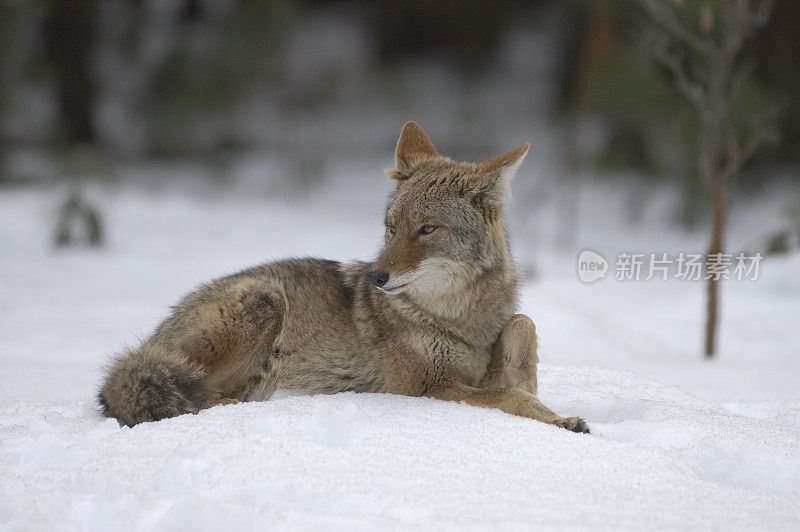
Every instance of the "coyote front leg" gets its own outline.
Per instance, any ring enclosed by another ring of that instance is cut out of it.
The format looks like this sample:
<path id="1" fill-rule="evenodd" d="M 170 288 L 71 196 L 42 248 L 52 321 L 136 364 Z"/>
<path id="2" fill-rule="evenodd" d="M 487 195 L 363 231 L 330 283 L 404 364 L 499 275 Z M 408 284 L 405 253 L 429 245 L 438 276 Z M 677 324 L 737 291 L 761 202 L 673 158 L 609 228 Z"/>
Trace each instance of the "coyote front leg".
<path id="1" fill-rule="evenodd" d="M 483 388 L 520 388 L 536 396 L 538 388 L 537 380 L 538 348 L 535 325 L 531 319 L 523 314 L 516 314 L 507 323 L 494 347 L 492 357 L 486 374 L 479 385 Z"/>
<path id="2" fill-rule="evenodd" d="M 426 393 L 427 396 L 446 401 L 464 402 L 471 405 L 499 409 L 507 413 L 532 419 L 565 428 L 574 432 L 588 433 L 589 429 L 585 421 L 577 417 L 564 418 L 559 416 L 547 407 L 535 396 L 529 392 L 518 388 L 495 389 L 487 388 L 477 388 L 459 384 L 435 389 Z"/>
<path id="3" fill-rule="evenodd" d="M 443 400 L 465 402 L 472 405 L 499 409 L 505 412 L 565 428 L 575 432 L 589 433 L 589 429 L 585 421 L 577 417 L 562 417 L 557 415 L 537 398 L 537 341 L 535 327 L 531 319 L 524 315 L 518 314 L 511 318 L 503 330 L 493 351 L 493 355 L 486 375 L 478 388 L 462 385 L 455 385 L 432 390 L 426 395 Z"/>

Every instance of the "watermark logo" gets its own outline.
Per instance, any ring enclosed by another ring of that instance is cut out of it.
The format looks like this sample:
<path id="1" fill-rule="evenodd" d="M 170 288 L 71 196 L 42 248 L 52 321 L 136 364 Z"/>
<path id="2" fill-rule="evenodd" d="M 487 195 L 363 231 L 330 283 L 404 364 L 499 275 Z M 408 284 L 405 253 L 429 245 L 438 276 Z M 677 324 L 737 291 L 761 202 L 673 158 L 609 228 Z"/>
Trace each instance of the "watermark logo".
<path id="1" fill-rule="evenodd" d="M 749 255 L 744 253 L 732 254 L 718 253 L 714 254 L 688 253 L 683 252 L 673 255 L 666 253 L 633 253 L 621 252 L 615 258 L 613 277 L 616 281 L 682 280 L 680 281 L 720 280 L 757 281 L 760 274 L 760 266 L 763 256 L 759 253 Z M 578 277 L 584 283 L 589 284 L 605 278 L 610 264 L 600 253 L 586 249 L 579 254 L 577 263 Z"/>
<path id="2" fill-rule="evenodd" d="M 609 263 L 603 256 L 596 252 L 587 249 L 582 251 L 579 255 L 577 265 L 577 271 L 579 279 L 584 283 L 589 284 L 605 278 L 606 273 L 609 267 Z"/>

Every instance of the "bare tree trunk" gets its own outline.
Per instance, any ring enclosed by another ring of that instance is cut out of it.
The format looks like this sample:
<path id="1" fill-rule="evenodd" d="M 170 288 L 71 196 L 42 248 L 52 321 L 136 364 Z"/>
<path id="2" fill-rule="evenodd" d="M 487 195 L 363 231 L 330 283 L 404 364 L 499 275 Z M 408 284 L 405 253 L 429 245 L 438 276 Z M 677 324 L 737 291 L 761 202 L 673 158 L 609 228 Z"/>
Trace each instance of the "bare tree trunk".
<path id="1" fill-rule="evenodd" d="M 725 228 L 725 206 L 723 184 L 720 179 L 715 178 L 711 186 L 713 215 L 712 226 L 712 236 L 707 256 L 718 256 L 724 248 L 723 239 Z M 718 323 L 719 293 L 719 281 L 711 275 L 707 282 L 707 311 L 705 333 L 705 347 L 704 352 L 706 358 L 711 358 L 715 355 Z"/>
<path id="2" fill-rule="evenodd" d="M 712 233 L 706 260 L 707 264 L 719 256 L 723 251 L 723 242 L 725 231 L 725 208 L 724 185 L 725 177 L 721 172 L 721 142 L 726 115 L 729 111 L 729 104 L 726 100 L 726 86 L 733 60 L 732 55 L 721 52 L 710 66 L 706 92 L 706 107 L 700 111 L 703 131 L 701 142 L 700 164 L 701 172 L 710 193 L 712 217 Z M 708 275 L 706 291 L 707 295 L 707 306 L 705 330 L 704 352 L 705 358 L 713 358 L 716 352 L 716 343 L 718 326 L 719 282 L 715 275 Z"/>
<path id="3" fill-rule="evenodd" d="M 698 169 L 711 195 L 712 223 L 712 234 L 707 256 L 707 264 L 719 259 L 724 249 L 724 238 L 726 221 L 725 182 L 739 171 L 763 142 L 779 139 L 774 124 L 774 118 L 753 116 L 752 132 L 744 142 L 731 121 L 734 92 L 740 88 L 742 80 L 751 73 L 742 63 L 737 66 L 737 58 L 746 39 L 767 22 L 772 8 L 772 0 L 737 0 L 719 3 L 709 1 L 702 6 L 699 34 L 678 15 L 684 2 L 661 0 L 637 0 L 642 7 L 661 28 L 654 36 L 653 56 L 671 73 L 677 90 L 693 105 L 702 125 L 699 143 Z M 704 353 L 707 359 L 715 356 L 719 311 L 719 281 L 716 271 L 707 276 L 707 310 L 705 332 Z"/>

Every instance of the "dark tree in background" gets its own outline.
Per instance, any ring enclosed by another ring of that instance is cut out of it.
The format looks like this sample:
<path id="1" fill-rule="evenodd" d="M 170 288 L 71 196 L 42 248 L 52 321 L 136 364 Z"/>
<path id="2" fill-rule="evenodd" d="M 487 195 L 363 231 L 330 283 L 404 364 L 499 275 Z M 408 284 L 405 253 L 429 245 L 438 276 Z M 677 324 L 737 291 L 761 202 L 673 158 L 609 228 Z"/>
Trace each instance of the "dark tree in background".
<path id="1" fill-rule="evenodd" d="M 745 41 L 768 22 L 772 6 L 771 0 L 708 0 L 689 2 L 682 0 L 637 0 L 657 26 L 652 35 L 651 46 L 653 57 L 669 71 L 676 89 L 691 105 L 699 120 L 698 149 L 698 170 L 711 195 L 712 231 L 706 263 L 720 263 L 723 252 L 726 220 L 726 185 L 752 157 L 763 143 L 777 140 L 778 134 L 774 124 L 777 109 L 768 109 L 737 117 L 737 103 L 746 81 L 752 74 L 753 65 L 741 56 Z M 719 280 L 714 275 L 707 275 L 707 308 L 704 351 L 706 358 L 715 355 L 718 323 Z"/>
<path id="2" fill-rule="evenodd" d="M 50 2 L 43 29 L 47 55 L 51 63 L 56 83 L 64 148 L 64 174 L 71 179 L 70 188 L 59 212 L 54 242 L 58 248 L 84 242 L 92 246 L 102 245 L 104 238 L 102 219 L 98 210 L 86 200 L 80 180 L 91 172 L 91 164 L 86 169 L 87 161 L 98 159 L 97 140 L 93 124 L 94 92 L 91 69 L 96 32 L 95 19 L 97 6 L 94 0 L 76 0 L 68 2 Z M 79 174 L 74 173 L 76 168 L 85 167 Z"/>
<path id="3" fill-rule="evenodd" d="M 58 103 L 63 119 L 62 125 L 67 143 L 95 142 L 95 136 L 92 118 L 92 108 L 93 84 L 90 70 L 95 33 L 95 14 L 96 6 L 94 0 L 74 0 L 67 2 L 49 2 L 49 12 L 44 24 L 44 33 L 48 57 L 52 64 L 55 75 L 58 94 Z"/>

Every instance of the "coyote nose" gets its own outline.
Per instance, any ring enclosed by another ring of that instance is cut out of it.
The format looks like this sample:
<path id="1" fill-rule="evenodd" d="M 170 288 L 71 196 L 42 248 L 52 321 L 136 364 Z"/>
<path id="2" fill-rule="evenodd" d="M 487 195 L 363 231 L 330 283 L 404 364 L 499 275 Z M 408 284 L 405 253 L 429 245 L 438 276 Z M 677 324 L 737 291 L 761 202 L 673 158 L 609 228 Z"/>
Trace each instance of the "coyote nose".
<path id="1" fill-rule="evenodd" d="M 386 272 L 381 270 L 377 270 L 370 273 L 369 277 L 373 285 L 377 287 L 382 287 L 387 283 L 389 279 L 389 274 Z"/>

